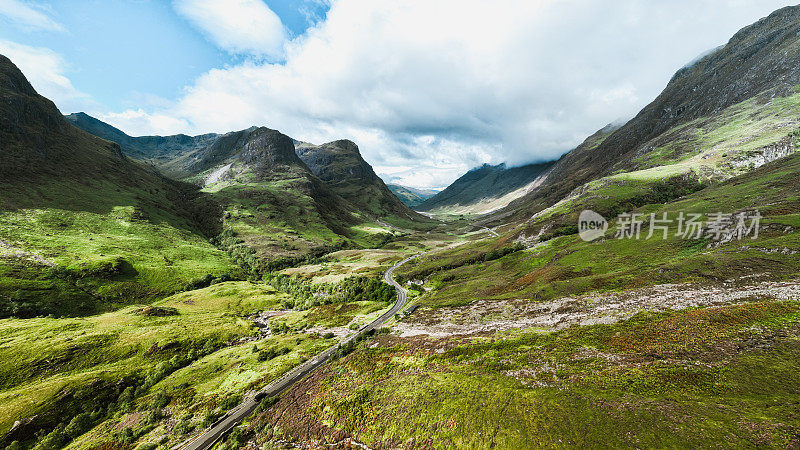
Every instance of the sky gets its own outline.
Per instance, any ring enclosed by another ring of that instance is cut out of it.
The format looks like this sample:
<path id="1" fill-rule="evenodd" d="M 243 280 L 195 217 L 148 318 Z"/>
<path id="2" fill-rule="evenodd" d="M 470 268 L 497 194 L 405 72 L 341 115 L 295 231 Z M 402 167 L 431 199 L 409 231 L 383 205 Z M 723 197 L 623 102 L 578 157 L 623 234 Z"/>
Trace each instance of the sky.
<path id="1" fill-rule="evenodd" d="M 676 70 L 713 48 L 724 44 L 737 30 L 792 2 L 772 0 L 423 0 L 11 0 L 0 0 L 0 52 L 17 64 L 41 94 L 53 100 L 63 113 L 84 111 L 133 135 L 222 133 L 257 125 L 277 129 L 296 139 L 316 143 L 349 138 L 359 145 L 362 155 L 386 181 L 421 188 L 442 188 L 470 169 L 485 163 L 517 165 L 555 159 L 610 122 L 626 121 L 659 94 Z"/>

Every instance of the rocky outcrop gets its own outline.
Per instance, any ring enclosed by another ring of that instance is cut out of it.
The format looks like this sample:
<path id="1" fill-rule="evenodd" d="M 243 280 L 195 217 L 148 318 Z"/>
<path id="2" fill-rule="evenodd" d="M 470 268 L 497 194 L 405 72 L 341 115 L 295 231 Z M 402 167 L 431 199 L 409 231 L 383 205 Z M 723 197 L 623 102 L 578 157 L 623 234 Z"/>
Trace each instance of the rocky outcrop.
<path id="1" fill-rule="evenodd" d="M 789 136 L 776 143 L 753 150 L 745 154 L 730 162 L 731 167 L 741 168 L 754 169 L 795 152 L 797 144 L 794 137 Z"/>
<path id="2" fill-rule="evenodd" d="M 296 154 L 294 144 L 291 138 L 277 131 L 261 127 L 250 133 L 238 159 L 244 164 L 250 167 L 258 174 L 263 177 L 268 177 L 278 173 L 293 172 L 311 173 L 307 167 Z"/>

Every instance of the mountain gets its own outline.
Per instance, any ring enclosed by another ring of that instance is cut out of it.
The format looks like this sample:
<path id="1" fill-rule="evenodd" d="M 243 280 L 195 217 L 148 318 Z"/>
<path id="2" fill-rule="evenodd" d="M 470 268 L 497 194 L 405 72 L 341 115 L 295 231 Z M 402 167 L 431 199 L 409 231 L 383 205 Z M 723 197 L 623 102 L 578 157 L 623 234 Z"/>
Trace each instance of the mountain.
<path id="1" fill-rule="evenodd" d="M 417 205 L 416 209 L 421 211 L 440 212 L 459 214 L 469 213 L 480 214 L 490 212 L 503 207 L 513 200 L 520 197 L 538 185 L 553 163 L 539 163 L 509 168 L 505 164 L 491 165 L 485 164 L 466 173 L 451 184 L 447 188 Z"/>
<path id="2" fill-rule="evenodd" d="M 153 136 L 132 137 L 114 127 L 84 113 L 75 113 L 65 117 L 76 126 L 105 139 L 118 143 L 125 154 L 151 163 L 168 176 L 206 185 L 232 176 L 231 165 L 251 142 L 253 135 L 261 129 L 254 127 L 224 134 Z M 409 226 L 407 222 L 421 221 L 425 219 L 407 207 L 393 195 L 367 162 L 362 157 L 356 144 L 345 139 L 320 145 L 294 141 L 295 151 L 302 160 L 292 161 L 290 165 L 307 167 L 325 186 L 316 185 L 318 193 L 327 188 L 350 203 L 351 208 L 344 208 L 363 215 L 363 219 L 386 219 L 390 222 L 399 220 L 398 225 Z"/>
<path id="3" fill-rule="evenodd" d="M 183 179 L 204 171 L 226 159 L 241 149 L 250 133 L 254 131 L 256 127 L 224 134 L 213 133 L 194 136 L 182 134 L 167 136 L 147 136 L 133 137 L 110 125 L 83 112 L 66 115 L 67 120 L 77 127 L 89 133 L 119 145 L 123 153 L 130 157 L 151 163 L 164 173 L 174 178 Z"/>
<path id="4" fill-rule="evenodd" d="M 190 177 L 225 208 L 223 225 L 226 229 L 224 244 L 233 251 L 237 248 L 237 262 L 258 271 L 267 270 L 315 254 L 355 245 L 368 245 L 372 235 L 365 235 L 353 228 L 364 222 L 359 209 L 340 196 L 331 186 L 316 176 L 298 156 L 292 139 L 280 132 L 262 127 L 222 136 L 220 140 L 236 141 L 234 145 L 215 143 L 197 162 L 196 168 L 209 168 Z"/>
<path id="5" fill-rule="evenodd" d="M 754 152 L 775 154 L 768 147 L 786 137 L 797 125 L 791 104 L 777 104 L 785 99 L 793 98 L 800 80 L 800 36 L 797 32 L 800 22 L 800 7 L 787 7 L 778 10 L 736 33 L 727 44 L 678 70 L 660 95 L 629 121 L 598 144 L 589 140 L 560 158 L 538 188 L 502 212 L 499 217 L 506 217 L 513 213 L 520 220 L 566 197 L 589 181 L 619 173 L 644 170 L 668 165 L 673 174 L 693 171 L 698 176 L 723 179 L 741 173 L 742 162 Z M 757 128 L 756 122 L 770 125 L 768 130 Z M 769 108 L 783 120 L 769 116 Z M 725 150 L 712 148 L 722 143 Z"/>
<path id="6" fill-rule="evenodd" d="M 411 210 L 404 204 L 388 188 L 381 178 L 376 175 L 373 169 L 362 157 L 356 144 L 348 140 L 339 140 L 319 145 L 298 142 L 296 150 L 298 155 L 314 174 L 327 183 L 338 194 L 361 210 L 380 218 L 392 216 L 411 221 L 423 220 L 419 214 Z"/>
<path id="7" fill-rule="evenodd" d="M 387 186 L 390 191 L 400 199 L 403 203 L 412 208 L 417 206 L 425 200 L 437 194 L 440 191 L 431 189 L 420 189 L 403 186 L 395 184 L 388 184 Z"/>
<path id="8" fill-rule="evenodd" d="M 119 144 L 124 154 L 139 159 L 154 159 L 156 164 L 161 161 L 172 159 L 177 155 L 189 153 L 209 146 L 219 138 L 219 134 L 208 134 L 197 136 L 189 136 L 182 134 L 170 136 L 153 136 L 131 137 L 120 130 L 85 113 L 80 112 L 66 115 L 66 119 L 79 128 L 103 139 Z"/>
<path id="9" fill-rule="evenodd" d="M 316 145 L 295 141 L 275 130 L 257 127 L 221 134 L 132 137 L 109 125 L 82 112 L 66 116 L 75 126 L 117 143 L 127 155 L 152 164 L 167 175 L 199 186 L 224 208 L 223 226 L 226 230 L 222 242 L 239 264 L 258 272 L 293 263 L 306 257 L 345 247 L 377 245 L 393 227 L 411 228 L 429 225 L 429 221 L 409 208 L 393 195 L 362 156 L 354 142 L 342 140 L 320 145 Z"/>
<path id="10" fill-rule="evenodd" d="M 165 178 L 152 168 L 124 156 L 118 145 L 95 137 L 70 125 L 51 101 L 37 94 L 17 67 L 5 56 L 0 57 L 0 206 L 0 316 L 81 315 L 112 308 L 116 305 L 151 299 L 181 290 L 185 285 L 208 275 L 216 276 L 236 269 L 226 255 L 207 241 L 207 237 L 219 233 L 220 209 L 193 186 Z"/>

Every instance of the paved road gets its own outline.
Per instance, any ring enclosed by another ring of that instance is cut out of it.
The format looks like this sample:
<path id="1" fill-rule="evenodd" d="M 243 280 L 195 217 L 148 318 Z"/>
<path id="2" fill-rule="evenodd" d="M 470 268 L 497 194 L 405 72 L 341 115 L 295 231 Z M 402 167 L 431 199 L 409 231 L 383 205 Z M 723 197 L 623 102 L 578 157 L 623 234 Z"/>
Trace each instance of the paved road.
<path id="1" fill-rule="evenodd" d="M 328 362 L 340 345 L 346 345 L 355 340 L 362 335 L 380 326 L 401 310 L 407 301 L 408 291 L 393 279 L 392 275 L 395 269 L 420 255 L 418 254 L 399 262 L 387 270 L 384 275 L 384 280 L 395 288 L 397 292 L 397 299 L 392 308 L 373 321 L 359 329 L 356 333 L 344 339 L 338 344 L 329 348 L 286 373 L 280 378 L 264 388 L 257 394 L 259 398 L 273 397 L 279 394 L 311 372 Z M 259 402 L 253 396 L 246 400 L 219 419 L 200 435 L 175 447 L 187 450 L 198 450 L 211 448 L 215 443 L 254 411 Z"/>

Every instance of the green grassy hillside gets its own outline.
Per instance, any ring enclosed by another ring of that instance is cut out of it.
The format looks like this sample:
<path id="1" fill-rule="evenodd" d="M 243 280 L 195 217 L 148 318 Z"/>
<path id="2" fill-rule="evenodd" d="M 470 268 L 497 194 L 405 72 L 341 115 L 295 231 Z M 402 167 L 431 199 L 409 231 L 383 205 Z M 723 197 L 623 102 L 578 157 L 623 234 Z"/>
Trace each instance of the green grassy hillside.
<path id="1" fill-rule="evenodd" d="M 283 440 L 335 444 L 351 439 L 373 448 L 420 447 L 445 448 L 684 447 L 715 447 L 721 443 L 736 447 L 790 447 L 796 444 L 800 424 L 793 409 L 800 388 L 792 370 L 800 361 L 797 333 L 800 319 L 798 303 L 768 300 L 737 305 L 639 315 L 621 323 L 571 328 L 549 334 L 533 330 L 466 336 L 452 339 L 380 337 L 297 386 L 268 411 L 253 419 L 237 442 L 275 443 Z"/>
<path id="2" fill-rule="evenodd" d="M 81 315 L 110 310 L 125 304 L 154 300 L 184 289 L 186 285 L 208 276 L 215 277 L 235 272 L 236 268 L 226 254 L 209 243 L 207 238 L 220 232 L 220 208 L 192 186 L 166 179 L 150 168 L 126 158 L 116 145 L 90 135 L 68 124 L 50 101 L 38 95 L 15 66 L 6 57 L 0 57 L 0 116 L 6 125 L 0 131 L 0 238 L 0 316 Z"/>

